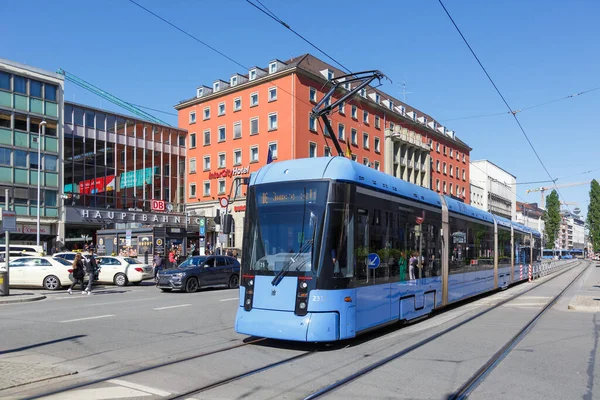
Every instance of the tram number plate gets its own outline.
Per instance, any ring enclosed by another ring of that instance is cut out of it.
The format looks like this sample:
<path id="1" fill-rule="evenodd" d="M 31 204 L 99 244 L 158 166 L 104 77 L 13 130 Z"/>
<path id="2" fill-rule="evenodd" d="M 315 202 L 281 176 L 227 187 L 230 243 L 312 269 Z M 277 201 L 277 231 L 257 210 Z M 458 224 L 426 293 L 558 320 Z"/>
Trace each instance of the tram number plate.
<path id="1" fill-rule="evenodd" d="M 323 302 L 325 299 L 325 297 L 323 296 L 313 295 L 312 298 L 312 302 Z"/>

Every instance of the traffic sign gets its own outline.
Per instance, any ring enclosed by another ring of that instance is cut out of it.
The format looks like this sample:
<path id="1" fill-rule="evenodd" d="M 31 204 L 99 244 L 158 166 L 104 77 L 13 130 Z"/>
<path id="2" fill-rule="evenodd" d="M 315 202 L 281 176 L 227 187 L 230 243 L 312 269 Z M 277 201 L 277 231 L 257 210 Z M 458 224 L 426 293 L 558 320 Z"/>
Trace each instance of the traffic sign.
<path id="1" fill-rule="evenodd" d="M 380 264 L 380 257 L 375 253 L 370 253 L 368 256 L 368 268 L 372 269 L 376 269 Z"/>
<path id="2" fill-rule="evenodd" d="M 224 197 L 221 197 L 219 200 L 219 202 L 222 208 L 226 208 L 227 207 L 229 203 L 228 204 L 228 199 Z"/>
<path id="3" fill-rule="evenodd" d="M 2 231 L 12 233 L 17 232 L 16 216 L 16 212 L 4 210 L 2 212 Z"/>
<path id="4" fill-rule="evenodd" d="M 131 246 L 132 240 L 132 231 L 130 230 L 126 230 L 126 246 Z"/>

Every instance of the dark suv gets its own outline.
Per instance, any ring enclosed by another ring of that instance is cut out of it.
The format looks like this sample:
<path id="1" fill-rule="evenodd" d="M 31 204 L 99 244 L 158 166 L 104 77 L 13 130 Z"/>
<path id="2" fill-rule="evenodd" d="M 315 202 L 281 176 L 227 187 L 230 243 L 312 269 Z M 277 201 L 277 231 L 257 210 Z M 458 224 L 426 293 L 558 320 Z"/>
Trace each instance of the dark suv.
<path id="1" fill-rule="evenodd" d="M 196 292 L 200 287 L 222 286 L 226 286 L 230 288 L 237 288 L 239 284 L 240 264 L 238 260 L 233 257 L 225 256 L 195 256 L 188 259 L 175 268 L 164 270 L 159 273 L 157 286 L 163 291 L 179 290 L 183 290 L 189 293 Z"/>

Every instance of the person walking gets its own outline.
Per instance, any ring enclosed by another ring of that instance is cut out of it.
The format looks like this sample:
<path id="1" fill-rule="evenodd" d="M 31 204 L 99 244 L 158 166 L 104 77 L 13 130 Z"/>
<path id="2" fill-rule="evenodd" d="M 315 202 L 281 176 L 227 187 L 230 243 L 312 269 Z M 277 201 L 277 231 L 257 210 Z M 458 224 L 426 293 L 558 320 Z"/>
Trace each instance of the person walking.
<path id="1" fill-rule="evenodd" d="M 95 276 L 97 265 L 93 252 L 95 250 L 90 246 L 88 249 L 89 254 L 88 255 L 85 264 L 85 269 L 88 276 L 88 283 L 87 287 L 85 291 L 88 295 L 91 295 L 92 287 L 94 281 L 96 277 Z"/>
<path id="2" fill-rule="evenodd" d="M 158 273 L 162 270 L 163 264 L 163 260 L 159 252 L 156 252 L 153 262 L 154 266 L 154 278 L 158 283 Z"/>
<path id="3" fill-rule="evenodd" d="M 85 293 L 84 288 L 84 283 L 83 279 L 85 275 L 84 266 L 82 259 L 81 253 L 77 253 L 73 262 L 72 266 L 73 272 L 72 271 L 73 277 L 73 283 L 67 291 L 69 295 L 72 295 L 72 291 L 78 283 L 80 283 L 81 289 L 81 293 L 83 294 Z"/>

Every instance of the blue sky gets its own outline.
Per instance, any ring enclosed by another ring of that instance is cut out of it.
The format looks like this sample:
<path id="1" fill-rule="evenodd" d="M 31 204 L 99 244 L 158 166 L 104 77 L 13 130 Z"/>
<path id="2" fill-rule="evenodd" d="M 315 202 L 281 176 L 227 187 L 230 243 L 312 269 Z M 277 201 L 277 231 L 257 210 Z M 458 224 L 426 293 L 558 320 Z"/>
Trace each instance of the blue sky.
<path id="1" fill-rule="evenodd" d="M 437 118 L 473 148 L 471 159 L 489 159 L 518 177 L 519 182 L 547 180 L 546 174 L 510 115 L 450 120 L 463 117 L 507 111 L 505 107 L 436 0 L 414 2 L 395 0 L 373 2 L 369 8 L 359 1 L 321 0 L 286 1 L 263 0 L 264 4 L 291 26 L 354 71 L 380 69 L 393 80 L 381 89 L 401 99 L 401 83 L 406 80 L 408 103 Z M 4 1 L 0 57 L 51 70 L 62 68 L 129 102 L 171 112 L 175 103 L 194 96 L 196 87 L 244 70 L 162 22 L 126 0 L 49 2 L 36 0 Z M 553 0 L 516 0 L 490 1 L 446 0 L 445 5 L 511 106 L 519 109 L 600 86 L 597 17 L 600 13 L 600 3 L 593 0 L 575 0 L 569 4 Z M 176 0 L 136 0 L 141 4 L 193 34 L 246 66 L 265 66 L 273 58 L 286 59 L 308 52 L 323 58 L 316 50 L 242 0 L 200 1 Z M 557 184 L 600 179 L 600 170 L 585 174 L 579 173 L 600 168 L 597 155 L 600 151 L 597 114 L 600 95 L 599 91 L 518 113 L 524 128 L 553 177 L 560 178 Z M 119 110 L 89 92 L 67 83 L 67 100 Z M 578 202 L 583 211 L 587 211 L 589 185 L 560 189 L 565 201 Z M 542 184 L 517 185 L 519 198 L 529 201 L 539 201 L 539 193 L 525 194 L 525 190 Z M 160 118 L 175 124 L 175 117 L 154 112 Z"/>

